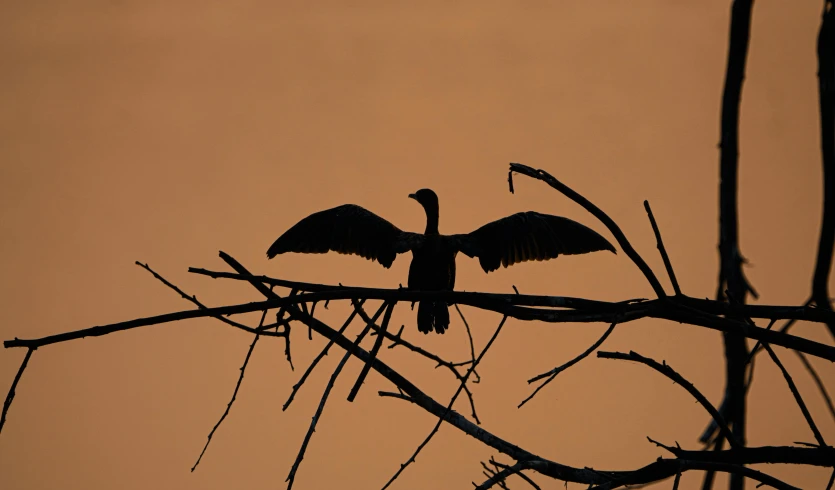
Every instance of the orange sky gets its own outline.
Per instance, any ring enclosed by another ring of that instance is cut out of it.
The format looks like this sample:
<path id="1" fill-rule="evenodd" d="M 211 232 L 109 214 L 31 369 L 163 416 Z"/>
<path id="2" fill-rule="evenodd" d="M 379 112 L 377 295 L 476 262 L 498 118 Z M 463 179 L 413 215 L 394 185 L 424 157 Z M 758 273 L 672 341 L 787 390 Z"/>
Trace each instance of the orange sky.
<path id="1" fill-rule="evenodd" d="M 533 210 L 570 217 L 604 232 L 593 218 L 544 184 L 518 177 L 515 196 L 507 192 L 507 162 L 516 161 L 547 170 L 607 211 L 667 285 L 641 201 L 650 200 L 685 294 L 713 297 L 716 279 L 719 104 L 725 63 L 729 2 L 619 2 L 368 2 L 20 2 L 3 5 L 0 35 L 0 338 L 34 337 L 192 307 L 132 263 L 138 259 L 211 306 L 260 299 L 251 287 L 189 275 L 187 266 L 225 269 L 216 252 L 223 249 L 255 272 L 302 281 L 390 287 L 406 282 L 409 257 L 400 257 L 389 271 L 357 257 L 285 255 L 268 262 L 263 253 L 277 236 L 309 213 L 347 202 L 363 205 L 406 230 L 423 231 L 423 211 L 406 194 L 430 186 L 440 195 L 442 233 L 463 233 L 516 211 Z M 81 340 L 37 350 L 25 374 L 0 439 L 0 489 L 281 488 L 338 355 L 328 356 L 286 413 L 280 406 L 323 340 L 307 341 L 303 327 L 294 331 L 294 373 L 283 360 L 283 343 L 266 339 L 258 344 L 237 401 L 196 472 L 188 472 L 231 395 L 250 337 L 208 318 Z M 605 325 L 553 325 L 510 321 L 479 369 L 484 381 L 473 386 L 480 417 L 488 430 L 559 463 L 603 469 L 635 469 L 664 454 L 644 437 L 694 448 L 708 417 L 683 390 L 642 365 L 590 358 L 566 372 L 521 410 L 514 407 L 530 392 L 525 380 L 577 355 L 605 330 Z M 743 92 L 740 176 L 740 237 L 749 277 L 765 304 L 800 304 L 809 296 L 821 207 L 815 44 L 821 1 L 756 3 L 748 73 Z M 392 387 L 373 372 L 354 404 L 344 401 L 360 367 L 352 360 L 338 382 L 297 476 L 295 488 L 380 488 L 436 422 L 418 407 L 374 394 Z M 622 255 L 597 254 L 519 265 L 485 276 L 474 259 L 458 258 L 458 289 L 553 294 L 617 300 L 653 295 L 638 270 Z M 723 387 L 722 337 L 714 331 L 644 319 L 615 329 L 604 350 L 630 350 L 668 362 L 718 405 Z M 394 488 L 466 488 L 483 480 L 479 463 L 496 452 L 445 426 Z M 813 438 L 777 369 L 762 357 L 750 395 L 749 445 L 784 445 Z M 382 350 L 382 358 L 444 404 L 456 388 L 452 377 L 402 349 Z M 414 313 L 401 304 L 392 319 L 414 342 L 456 361 L 469 356 L 463 327 L 455 317 L 447 336 L 422 336 L 414 329 Z M 835 434 L 835 424 L 795 356 L 778 348 L 826 438 Z M 825 486 L 827 469 L 770 466 L 761 469 L 803 488 Z M 466 309 L 479 350 L 500 318 Z M 8 349 L 0 354 L 0 388 L 5 393 L 25 352 Z M 320 317 L 337 327 L 349 312 L 347 304 L 332 304 Z M 823 327 L 799 324 L 794 333 L 831 344 Z M 831 387 L 835 371 L 826 361 L 811 360 Z M 681 488 L 698 488 L 701 474 L 685 474 Z M 548 489 L 563 485 L 533 476 Z"/>

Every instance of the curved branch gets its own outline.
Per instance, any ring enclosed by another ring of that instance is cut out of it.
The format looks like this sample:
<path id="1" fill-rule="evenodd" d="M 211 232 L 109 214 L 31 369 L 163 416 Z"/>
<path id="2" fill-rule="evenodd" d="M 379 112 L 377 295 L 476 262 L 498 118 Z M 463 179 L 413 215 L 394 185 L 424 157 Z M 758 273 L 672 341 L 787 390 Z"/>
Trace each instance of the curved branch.
<path id="1" fill-rule="evenodd" d="M 512 173 L 516 172 L 544 182 L 560 192 L 581 206 L 603 223 L 612 234 L 628 257 L 633 261 L 643 274 L 658 297 L 662 298 L 667 296 L 656 276 L 640 255 L 634 249 L 616 223 L 606 214 L 595 205 L 548 173 L 543 170 L 534 168 L 518 163 L 510 163 L 509 179 L 512 183 Z"/>
<path id="2" fill-rule="evenodd" d="M 614 352 L 605 352 L 601 351 L 597 353 L 598 358 L 627 360 L 642 363 L 652 368 L 675 382 L 681 386 L 686 390 L 700 403 L 716 422 L 725 438 L 728 440 L 733 448 L 738 448 L 742 446 L 736 438 L 731 432 L 722 416 L 710 402 L 693 385 L 665 363 L 660 363 L 650 358 L 645 357 L 633 351 L 628 353 Z"/>

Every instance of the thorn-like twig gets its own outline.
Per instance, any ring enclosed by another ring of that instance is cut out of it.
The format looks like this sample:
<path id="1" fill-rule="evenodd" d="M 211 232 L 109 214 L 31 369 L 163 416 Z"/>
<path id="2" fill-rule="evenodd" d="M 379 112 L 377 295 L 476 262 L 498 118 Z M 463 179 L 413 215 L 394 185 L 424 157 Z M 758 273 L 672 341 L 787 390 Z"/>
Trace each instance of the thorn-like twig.
<path id="1" fill-rule="evenodd" d="M 741 445 L 732 434 L 722 416 L 704 396 L 697 390 L 693 384 L 688 381 L 667 364 L 662 364 L 650 358 L 645 357 L 633 351 L 628 353 L 599 351 L 596 355 L 600 358 L 626 360 L 640 363 L 648 366 L 672 380 L 681 386 L 686 390 L 704 407 L 717 423 L 722 433 L 734 448 L 741 447 Z"/>
<path id="2" fill-rule="evenodd" d="M 312 419 L 311 423 L 303 441 L 297 456 L 285 481 L 288 483 L 287 490 L 292 488 L 296 474 L 305 454 L 306 450 L 316 426 L 321 417 L 327 398 L 344 366 L 353 354 L 353 349 L 347 350 L 332 374 L 322 396 L 316 412 Z M 367 333 L 370 331 L 370 325 L 367 325 L 358 336 L 354 342 L 354 347 L 358 346 Z"/>
<path id="3" fill-rule="evenodd" d="M 589 212 L 604 224 L 617 241 L 621 248 L 643 274 L 656 294 L 660 298 L 666 297 L 666 293 L 654 273 L 629 242 L 617 224 L 605 213 L 587 199 L 564 184 L 547 172 L 517 163 L 510 163 L 510 170 L 544 182 L 578 204 Z"/>
<path id="4" fill-rule="evenodd" d="M 435 425 L 432 430 L 422 443 L 418 447 L 412 455 L 397 471 L 381 489 L 384 490 L 390 486 L 409 465 L 415 461 L 416 457 L 438 431 L 442 423 L 450 413 L 453 405 L 458 396 L 463 389 L 469 376 L 473 372 L 493 343 L 502 329 L 507 319 L 507 316 L 503 316 L 496 330 L 474 363 L 468 370 L 455 393 L 452 397 L 444 412 Z"/>
<path id="5" fill-rule="evenodd" d="M 334 343 L 333 339 L 329 341 L 319 354 L 314 359 L 307 368 L 305 372 L 299 380 L 293 386 L 290 395 L 281 409 L 285 412 L 294 399 L 298 391 L 302 386 L 323 357 L 327 355 L 330 348 Z M 341 336 L 346 330 L 357 314 L 357 310 L 354 309 L 338 331 Z M 382 305 L 375 314 L 374 319 L 376 319 L 383 311 L 384 305 Z M 357 304 L 361 307 L 365 300 L 361 300 Z"/>
<path id="6" fill-rule="evenodd" d="M 589 355 L 601 345 L 611 333 L 617 324 L 616 322 L 611 324 L 601 337 L 585 351 L 573 359 L 560 366 L 556 367 L 550 371 L 536 376 L 528 380 L 529 384 L 543 378 L 548 377 L 548 379 L 541 384 L 526 398 L 516 408 L 520 408 L 530 400 L 543 388 L 552 381 L 557 375 L 580 361 Z"/>
<path id="7" fill-rule="evenodd" d="M 209 434 L 205 445 L 191 470 L 193 472 L 199 464 L 209 445 L 215 432 L 226 418 L 235 400 L 245 374 L 245 371 L 255 346 L 261 336 L 257 334 L 250 345 L 242 366 L 240 369 L 240 374 L 231 398 L 224 412 Z M 267 310 L 264 310 L 259 325 L 259 327 L 263 325 L 264 320 L 266 316 Z"/>

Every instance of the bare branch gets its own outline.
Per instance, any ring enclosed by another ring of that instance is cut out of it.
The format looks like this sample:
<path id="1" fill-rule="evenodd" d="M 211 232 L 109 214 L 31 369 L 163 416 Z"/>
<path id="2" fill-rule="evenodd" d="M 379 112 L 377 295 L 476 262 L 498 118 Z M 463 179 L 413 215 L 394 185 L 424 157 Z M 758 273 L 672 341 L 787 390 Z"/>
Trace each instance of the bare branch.
<path id="1" fill-rule="evenodd" d="M 573 359 L 560 366 L 556 367 L 550 371 L 536 376 L 528 380 L 529 384 L 543 378 L 548 377 L 548 379 L 541 384 L 526 398 L 516 408 L 520 408 L 530 400 L 543 388 L 552 381 L 557 375 L 580 361 L 589 355 L 598 348 L 608 337 L 614 329 L 617 323 L 612 323 L 608 329 L 604 333 L 596 342 L 585 351 Z"/>
<path id="2" fill-rule="evenodd" d="M 36 348 L 29 348 L 17 372 L 7 395 L 4 402 L 2 413 L 0 416 L 0 433 L 2 433 L 2 429 L 6 421 L 7 415 L 16 393 L 16 388 L 23 373 L 27 366 L 32 354 Z"/>
<path id="3" fill-rule="evenodd" d="M 675 293 L 677 296 L 682 294 L 668 255 L 662 240 L 660 232 L 648 201 L 644 199 L 644 206 L 651 224 L 656 240 L 658 250 L 661 256 Z"/>
<path id="4" fill-rule="evenodd" d="M 622 249 L 641 271 L 658 297 L 663 298 L 666 294 L 656 276 L 640 255 L 634 249 L 616 223 L 607 215 L 595 205 L 548 173 L 543 170 L 534 168 L 518 163 L 510 163 L 510 171 L 509 180 L 512 176 L 512 172 L 516 172 L 544 182 L 560 192 L 581 206 L 593 215 L 606 226 L 618 242 Z"/>
<path id="5" fill-rule="evenodd" d="M 822 380 L 819 376 L 814 368 L 804 354 L 800 352 L 793 351 L 799 358 L 801 362 L 810 374 L 818 388 L 830 412 L 831 416 L 835 419 L 835 406 L 833 406 L 833 402 Z"/>
<path id="6" fill-rule="evenodd" d="M 817 441 L 822 446 L 826 446 L 826 444 L 798 390 L 792 378 L 779 359 L 774 351 L 767 343 L 762 343 L 763 347 L 768 353 L 771 358 L 781 371 L 794 397 Z"/>
<path id="7" fill-rule="evenodd" d="M 718 425 L 724 436 L 730 443 L 732 447 L 737 448 L 742 446 L 731 433 L 723 417 L 704 396 L 693 385 L 665 363 L 660 363 L 650 358 L 645 357 L 633 351 L 628 353 L 614 352 L 605 352 L 601 351 L 597 353 L 599 358 L 628 360 L 641 363 L 650 367 L 669 378 L 689 392 L 708 412 Z"/>
<path id="8" fill-rule="evenodd" d="M 313 360 L 297 383 L 293 385 L 291 392 L 287 400 L 281 409 L 285 412 L 294 399 L 295 395 L 321 360 L 328 352 L 333 343 L 333 339 L 329 341 L 320 353 Z M 350 315 L 338 332 L 341 336 L 344 333 L 357 314 L 356 308 Z M 382 313 L 385 306 L 383 303 L 374 316 L 374 321 Z M 366 300 L 361 300 L 358 304 L 360 307 Z"/>
<path id="9" fill-rule="evenodd" d="M 502 329 L 507 319 L 507 316 L 503 316 L 496 330 L 478 357 L 468 370 L 455 393 L 444 411 L 440 416 L 438 421 L 432 430 L 422 443 L 418 447 L 409 459 L 405 462 L 382 488 L 384 490 L 390 486 L 409 465 L 415 461 L 417 456 L 423 448 L 427 445 L 434 435 L 439 429 L 442 423 L 452 411 L 452 407 L 455 401 L 464 387 L 469 376 L 473 372 L 493 343 Z"/>
<path id="10" fill-rule="evenodd" d="M 339 363 L 332 374 L 324 391 L 315 414 L 312 419 L 311 423 L 287 478 L 285 481 L 288 483 L 287 490 L 291 489 L 295 480 L 295 476 L 302 461 L 307 447 L 314 432 L 317 424 L 321 417 L 327 398 L 344 366 L 353 353 L 353 349 L 346 351 Z M 355 349 L 370 330 L 370 324 L 366 326 L 357 337 L 353 344 Z"/>
<path id="11" fill-rule="evenodd" d="M 382 345 L 385 334 L 395 306 L 396 306 L 396 302 L 387 303 L 387 305 L 380 330 L 370 353 L 370 360 L 366 362 L 352 388 L 347 399 L 349 402 L 353 402 L 367 375 L 370 369 L 370 365 L 376 357 Z"/>
<path id="12" fill-rule="evenodd" d="M 465 326 L 468 337 L 472 363 L 476 362 L 475 361 L 475 356 L 473 339 L 470 328 L 469 324 L 457 304 L 454 305 L 454 306 L 460 317 Z M 472 383 L 480 383 L 480 377 L 477 371 L 474 371 L 475 379 Z"/>
<path id="13" fill-rule="evenodd" d="M 245 374 L 245 371 L 255 346 L 261 335 L 256 334 L 248 350 L 242 366 L 240 369 L 240 374 L 231 398 L 224 412 L 207 437 L 207 441 L 198 458 L 191 470 L 193 472 L 199 464 L 209 445 L 215 432 L 226 418 L 235 400 Z M 259 327 L 263 325 L 264 320 L 266 316 L 267 310 L 264 310 L 259 325 Z"/>

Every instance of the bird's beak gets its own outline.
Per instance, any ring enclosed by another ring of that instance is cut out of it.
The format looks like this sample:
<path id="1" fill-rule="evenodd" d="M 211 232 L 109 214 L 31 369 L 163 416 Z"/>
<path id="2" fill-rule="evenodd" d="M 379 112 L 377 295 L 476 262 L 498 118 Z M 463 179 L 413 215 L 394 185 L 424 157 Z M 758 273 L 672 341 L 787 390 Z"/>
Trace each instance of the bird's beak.
<path id="1" fill-rule="evenodd" d="M 416 194 L 413 193 L 408 195 L 409 198 L 417 200 L 417 198 Z"/>

